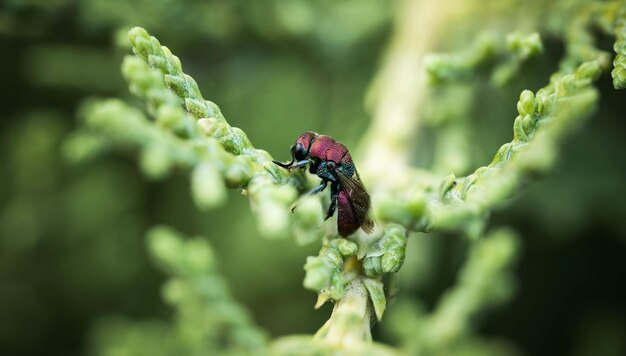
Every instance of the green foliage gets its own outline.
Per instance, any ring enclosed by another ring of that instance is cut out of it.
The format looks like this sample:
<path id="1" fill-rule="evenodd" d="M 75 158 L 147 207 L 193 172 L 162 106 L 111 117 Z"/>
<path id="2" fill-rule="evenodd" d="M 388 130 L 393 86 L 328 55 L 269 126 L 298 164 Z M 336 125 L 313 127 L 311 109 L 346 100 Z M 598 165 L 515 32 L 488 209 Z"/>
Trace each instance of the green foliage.
<path id="1" fill-rule="evenodd" d="M 224 190 L 226 186 L 233 188 L 244 187 L 253 205 L 259 213 L 259 230 L 267 236 L 284 235 L 288 226 L 286 207 L 295 200 L 295 190 L 289 186 L 278 187 L 273 183 L 286 181 L 286 174 L 271 162 L 271 158 L 265 151 L 254 149 L 243 131 L 228 124 L 216 105 L 203 99 L 194 80 L 182 72 L 180 61 L 165 47 L 160 46 L 159 42 L 141 29 L 133 29 L 128 36 L 136 52 L 145 62 L 129 57 L 123 62 L 123 72 L 133 92 L 147 101 L 149 110 L 158 126 L 153 124 L 135 110 L 118 101 L 96 103 L 85 110 L 87 132 L 81 132 L 68 142 L 70 155 L 79 156 L 90 156 L 87 150 L 100 149 L 91 143 L 101 139 L 86 139 L 92 130 L 108 136 L 119 145 L 141 147 L 142 166 L 147 175 L 155 178 L 163 177 L 174 167 L 192 169 L 192 193 L 197 206 L 201 208 L 209 208 L 224 202 Z M 311 232 L 301 230 L 300 239 L 310 241 Z M 310 226 L 319 220 L 298 214 Z M 129 126 L 124 119 L 128 115 L 132 116 L 134 126 Z M 186 112 L 179 107 L 183 102 Z M 197 126 L 192 119 L 198 120 Z M 161 141 L 168 144 L 160 145 Z"/>
<path id="2" fill-rule="evenodd" d="M 474 73 L 477 67 L 484 63 L 493 55 L 494 49 L 493 37 L 485 35 L 478 39 L 466 53 L 458 54 L 430 54 L 424 58 L 424 67 L 432 84 L 440 84 L 448 82 L 458 81 L 462 79 L 469 79 L 469 76 Z"/>
<path id="3" fill-rule="evenodd" d="M 616 40 L 614 46 L 614 50 L 616 54 L 613 64 L 614 68 L 611 73 L 613 80 L 614 87 L 617 89 L 622 89 L 626 88 L 626 14 L 626 10 L 622 9 L 620 15 L 616 21 L 615 28 L 615 34 Z"/>
<path id="4" fill-rule="evenodd" d="M 165 227 L 156 227 L 147 233 L 148 247 L 154 260 L 170 277 L 162 289 L 163 298 L 174 308 L 175 314 L 171 324 L 158 323 L 134 325 L 120 321 L 110 321 L 108 327 L 102 327 L 95 335 L 95 342 L 100 345 L 100 353 L 104 355 L 116 355 L 120 353 L 143 354 L 149 350 L 154 354 L 170 354 L 201 355 L 218 353 L 227 354 L 262 354 L 266 344 L 266 338 L 262 331 L 251 324 L 249 315 L 240 305 L 233 301 L 225 282 L 217 270 L 214 252 L 205 239 L 201 238 L 185 239 L 172 229 Z"/>
<path id="5" fill-rule="evenodd" d="M 593 61 L 582 64 L 574 73 L 554 77 L 549 85 L 538 91 L 536 96 L 528 90 L 522 92 L 517 106 L 519 115 L 514 122 L 514 136 L 512 141 L 500 147 L 493 160 L 488 166 L 479 168 L 472 174 L 463 178 L 457 178 L 452 175 L 443 180 L 438 189 L 429 194 L 425 192 L 427 203 L 421 216 L 414 217 L 416 222 L 411 228 L 428 232 L 437 229 L 459 229 L 464 231 L 470 236 L 476 238 L 480 235 L 485 218 L 485 214 L 510 196 L 528 176 L 544 172 L 553 165 L 559 141 L 593 111 L 598 94 L 591 85 L 601 72 L 598 62 Z"/>
<path id="6" fill-rule="evenodd" d="M 509 230 L 498 230 L 492 232 L 472 245 L 464 265 L 460 271 L 457 284 L 445 292 L 432 313 L 428 314 L 415 310 L 416 306 L 409 301 L 403 300 L 391 313 L 388 325 L 389 332 L 399 336 L 404 346 L 409 354 L 425 354 L 458 353 L 467 348 L 470 354 L 482 354 L 486 353 L 509 354 L 511 351 L 493 349 L 489 342 L 476 343 L 471 340 L 473 329 L 472 324 L 481 313 L 506 301 L 515 291 L 515 280 L 511 269 L 519 249 L 519 238 Z"/>
<path id="7" fill-rule="evenodd" d="M 398 272 L 404 262 L 407 239 L 406 231 L 401 225 L 388 224 L 381 238 L 368 249 L 363 260 L 363 268 L 366 275 L 371 277 L 387 273 L 393 273 Z"/>
<path id="8" fill-rule="evenodd" d="M 305 265 L 304 287 L 320 292 L 317 307 L 329 299 L 336 302 L 335 312 L 317 335 L 330 344 L 348 346 L 353 338 L 366 341 L 371 340 L 368 323 L 371 304 L 378 319 L 382 318 L 386 303 L 381 280 L 376 276 L 399 271 L 405 258 L 406 230 L 429 231 L 445 229 L 460 230 L 476 240 L 481 236 L 490 211 L 513 194 L 525 180 L 553 166 L 560 141 L 594 110 L 599 95 L 592 85 L 602 71 L 604 53 L 594 50 L 591 43 L 571 40 L 576 47 L 564 63 L 571 65 L 578 57 L 581 63 L 572 71 L 564 70 L 553 75 L 548 85 L 534 93 L 528 90 L 522 91 L 517 106 L 518 116 L 513 123 L 513 140 L 500 148 L 490 164 L 463 178 L 448 175 L 437 187 L 423 185 L 420 192 L 410 194 L 405 202 L 390 201 L 381 205 L 379 220 L 388 224 L 377 240 L 359 239 L 354 242 L 339 238 L 325 243 L 317 257 L 309 257 Z M 266 152 L 255 149 L 243 131 L 228 124 L 217 105 L 204 99 L 195 80 L 183 72 L 180 60 L 143 29 L 134 27 L 129 33 L 129 39 L 135 53 L 144 63 L 128 57 L 124 62 L 123 70 L 133 92 L 145 100 L 157 126 L 137 112 L 118 101 L 100 103 L 86 115 L 93 128 L 123 143 L 142 147 L 142 164 L 147 174 L 154 177 L 164 176 L 174 165 L 192 169 L 191 177 L 192 195 L 198 207 L 209 208 L 220 204 L 225 199 L 224 188 L 243 187 L 259 217 L 260 231 L 269 236 L 287 232 L 287 205 L 295 201 L 295 190 L 288 183 L 288 174 L 271 163 L 271 158 Z M 441 305 L 429 319 L 430 326 L 416 347 L 433 352 L 451 347 L 471 328 L 462 322 L 486 306 L 506 299 L 511 293 L 509 278 L 500 276 L 513 259 L 515 248 L 509 233 L 495 233 L 493 237 L 477 242 L 457 287 L 443 298 Z M 465 79 L 495 53 L 493 40 L 486 36 L 467 55 L 427 57 L 424 63 L 433 83 L 443 84 Z M 541 52 L 542 45 L 537 32 L 526 36 L 513 32 L 506 39 L 506 49 L 511 55 L 507 67 L 516 66 Z M 297 232 L 315 236 L 321 221 L 315 218 L 319 204 L 309 204 L 296 218 L 303 221 Z M 502 73 L 502 64 L 496 71 L 496 83 L 502 85 L 511 75 Z M 130 117 L 137 123 L 133 127 L 118 120 Z M 299 237 L 299 241 L 308 242 L 314 239 Z M 366 252 L 357 257 L 359 248 Z M 186 112 L 176 109 L 182 105 Z M 204 339 L 200 332 L 197 341 Z M 153 249 L 161 244 L 154 242 Z"/>
<path id="9" fill-rule="evenodd" d="M 584 26 L 597 20 L 592 17 L 582 17 L 589 14 L 587 9 L 574 7 L 569 15 L 581 22 L 578 27 L 565 27 L 561 29 L 568 40 L 566 44 L 570 50 L 569 55 L 562 60 L 562 70 L 553 74 L 549 84 L 537 91 L 536 95 L 528 90 L 522 91 L 517 106 L 518 114 L 513 125 L 513 140 L 501 146 L 490 164 L 479 168 L 466 177 L 458 178 L 452 173 L 435 185 L 436 180 L 419 172 L 412 179 L 414 185 L 420 187 L 409 195 L 414 198 L 403 204 L 419 207 L 415 209 L 398 209 L 398 213 L 385 206 L 382 218 L 388 221 L 407 225 L 411 229 L 425 232 L 443 229 L 460 230 L 474 239 L 482 234 L 488 213 L 511 196 L 528 178 L 544 172 L 553 166 L 560 142 L 594 111 L 598 96 L 593 84 L 606 65 L 606 53 L 595 48 Z M 473 73 L 478 65 L 484 62 L 490 52 L 482 39 L 468 55 L 446 55 L 425 60 L 426 69 L 436 84 L 460 80 L 465 72 Z M 541 44 L 536 33 L 522 39 L 516 33 L 509 35 L 507 47 L 522 60 L 541 51 Z M 615 7 L 611 3 L 606 9 L 618 20 Z M 392 193 L 391 200 L 400 199 L 399 195 L 406 197 L 406 192 Z M 582 35 L 573 37 L 572 31 Z"/>
<path id="10" fill-rule="evenodd" d="M 524 62 L 538 55 L 544 50 L 539 33 L 524 34 L 517 32 L 512 32 L 506 36 L 505 43 L 497 40 L 495 34 L 485 33 L 477 38 L 465 52 L 457 54 L 429 54 L 424 57 L 424 66 L 432 85 L 439 85 L 462 81 L 469 81 L 481 69 L 491 63 L 495 66 L 490 80 L 497 86 L 505 85 L 519 72 Z"/>
<path id="11" fill-rule="evenodd" d="M 343 258 L 355 254 L 357 245 L 343 239 L 334 239 L 320 250 L 319 256 L 315 257 L 308 257 L 305 266 L 306 276 L 304 280 L 304 286 L 309 289 L 320 292 L 324 297 L 324 301 L 328 299 L 340 299 L 343 294 L 346 281 L 342 274 Z"/>

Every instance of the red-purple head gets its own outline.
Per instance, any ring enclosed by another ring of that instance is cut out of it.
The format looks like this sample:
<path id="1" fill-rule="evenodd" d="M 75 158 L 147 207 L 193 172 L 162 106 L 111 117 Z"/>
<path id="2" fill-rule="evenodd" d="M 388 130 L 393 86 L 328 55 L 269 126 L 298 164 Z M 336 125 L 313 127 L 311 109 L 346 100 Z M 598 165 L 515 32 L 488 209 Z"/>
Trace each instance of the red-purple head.
<path id="1" fill-rule="evenodd" d="M 308 163 L 307 159 L 310 154 L 310 150 L 312 143 L 318 135 L 316 132 L 307 131 L 300 135 L 295 144 L 291 148 L 292 160 L 288 163 L 283 163 L 276 161 L 272 161 L 276 164 L 284 168 L 290 169 L 304 166 Z"/>
<path id="2" fill-rule="evenodd" d="M 307 131 L 300 135 L 295 144 L 292 148 L 292 156 L 296 161 L 300 161 L 305 160 L 308 156 L 311 144 L 314 138 L 315 138 L 319 135 L 316 133 L 311 131 Z"/>

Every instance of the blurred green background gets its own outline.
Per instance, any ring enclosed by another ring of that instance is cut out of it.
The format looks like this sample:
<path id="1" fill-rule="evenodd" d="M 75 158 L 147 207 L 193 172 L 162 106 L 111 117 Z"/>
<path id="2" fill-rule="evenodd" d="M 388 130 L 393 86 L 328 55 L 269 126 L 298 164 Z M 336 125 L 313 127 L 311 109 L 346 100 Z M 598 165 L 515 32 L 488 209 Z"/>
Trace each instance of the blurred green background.
<path id="1" fill-rule="evenodd" d="M 292 240 L 269 240 L 258 237 L 246 198 L 231 190 L 227 205 L 208 213 L 200 213 L 191 202 L 187 177 L 179 171 L 160 181 L 149 181 L 139 172 L 133 152 L 116 151 L 85 163 L 71 164 L 62 153 L 62 144 L 77 125 L 77 109 L 86 98 L 119 97 L 142 108 L 142 102 L 130 95 L 118 68 L 124 55 L 129 52 L 125 37 L 130 26 L 143 26 L 181 58 L 185 71 L 196 79 L 205 97 L 217 103 L 231 124 L 244 129 L 256 146 L 287 160 L 290 146 L 301 131 L 312 130 L 331 135 L 354 148 L 370 119 L 362 104 L 392 32 L 393 1 L 234 1 L 6 0 L 0 6 L 1 135 L 0 196 L 0 355 L 46 354 L 51 355 L 93 354 L 107 322 L 166 320 L 173 313 L 161 300 L 160 287 L 165 277 L 150 263 L 143 235 L 154 224 L 168 224 L 186 234 L 206 236 L 217 250 L 221 269 L 237 299 L 250 310 L 254 320 L 272 336 L 315 332 L 329 316 L 330 306 L 314 311 L 315 294 L 302 288 L 305 256 L 318 254 L 318 243 L 300 247 Z M 518 198 L 492 216 L 491 226 L 514 226 L 523 238 L 523 252 L 516 268 L 519 287 L 513 300 L 485 317 L 477 327 L 478 334 L 505 338 L 527 354 L 626 354 L 625 274 L 626 270 L 626 124 L 624 120 L 625 93 L 614 90 L 607 72 L 598 81 L 601 97 L 598 112 L 566 144 L 556 168 L 547 176 L 525 187 Z M 560 39 L 547 37 L 544 54 L 525 65 L 523 77 L 501 88 L 479 87 L 483 101 L 472 104 L 471 129 L 477 135 L 472 147 L 472 168 L 488 163 L 499 146 L 510 139 L 519 91 L 543 87 L 564 51 Z M 430 309 L 455 279 L 467 243 L 455 235 L 415 235 L 409 242 L 406 263 L 398 279 L 402 296 L 419 295 Z M 428 129 L 415 153 L 417 165 L 429 157 Z M 394 345 L 394 336 L 375 326 L 375 339 Z M 597 33 L 599 47 L 610 52 L 613 39 Z"/>

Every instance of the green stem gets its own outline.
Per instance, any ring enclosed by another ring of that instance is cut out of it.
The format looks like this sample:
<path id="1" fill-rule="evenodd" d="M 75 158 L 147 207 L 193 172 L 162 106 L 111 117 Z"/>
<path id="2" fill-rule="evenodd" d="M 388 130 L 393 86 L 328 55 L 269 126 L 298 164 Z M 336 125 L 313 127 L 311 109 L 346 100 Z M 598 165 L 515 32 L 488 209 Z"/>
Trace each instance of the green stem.
<path id="1" fill-rule="evenodd" d="M 362 268 L 361 264 L 356 257 L 352 256 L 347 258 L 344 264 L 344 276 L 348 280 L 342 297 L 336 302 L 331 316 L 327 322 L 321 327 L 315 335 L 315 338 L 322 340 L 326 343 L 347 350 L 359 346 L 364 342 L 371 342 L 372 338 L 370 328 L 370 322 L 372 313 L 369 301 L 369 293 L 362 280 Z"/>

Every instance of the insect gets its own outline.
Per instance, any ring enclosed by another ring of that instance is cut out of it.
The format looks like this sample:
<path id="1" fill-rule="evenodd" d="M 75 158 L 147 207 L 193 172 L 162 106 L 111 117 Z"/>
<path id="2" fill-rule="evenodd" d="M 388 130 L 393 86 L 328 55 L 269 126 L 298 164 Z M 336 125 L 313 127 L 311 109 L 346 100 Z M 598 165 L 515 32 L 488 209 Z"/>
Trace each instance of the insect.
<path id="1" fill-rule="evenodd" d="M 367 233 L 372 233 L 374 224 L 367 214 L 370 207 L 370 197 L 360 180 L 359 176 L 351 157 L 346 147 L 329 136 L 321 135 L 308 131 L 300 135 L 296 142 L 291 148 L 292 159 L 289 163 L 273 162 L 279 166 L 289 170 L 301 168 L 309 164 L 309 172 L 321 178 L 321 183 L 308 194 L 312 195 L 322 192 L 330 182 L 331 196 L 331 201 L 325 219 L 332 217 L 336 209 L 338 209 L 338 231 L 341 236 L 347 236 L 353 233 L 360 227 Z"/>

